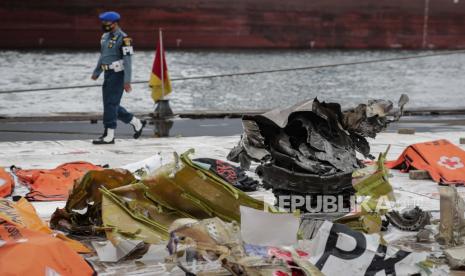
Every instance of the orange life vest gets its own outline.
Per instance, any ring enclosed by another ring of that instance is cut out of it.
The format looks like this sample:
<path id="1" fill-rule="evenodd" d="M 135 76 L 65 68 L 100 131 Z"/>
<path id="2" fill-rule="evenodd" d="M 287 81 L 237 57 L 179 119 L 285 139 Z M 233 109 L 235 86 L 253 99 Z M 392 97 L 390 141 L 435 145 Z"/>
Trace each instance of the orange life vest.
<path id="1" fill-rule="evenodd" d="M 396 161 L 387 162 L 386 164 L 387 168 L 400 169 L 405 172 L 411 169 L 425 170 L 428 171 L 432 179 L 438 183 L 447 184 L 465 184 L 465 152 L 459 147 L 446 140 L 436 140 L 436 141 L 414 144 L 407 147 L 401 155 Z"/>
<path id="2" fill-rule="evenodd" d="M 14 189 L 14 181 L 12 177 L 9 173 L 4 170 L 4 168 L 0 167 L 0 198 L 6 197 L 11 195 Z"/>
<path id="3" fill-rule="evenodd" d="M 25 198 L 21 198 L 19 201 L 15 202 L 5 199 L 0 199 L 0 219 L 8 220 L 18 225 L 34 231 L 40 232 L 48 235 L 53 236 L 62 240 L 71 248 L 75 251 L 79 253 L 91 253 L 91 250 L 81 243 L 75 240 L 66 237 L 63 233 L 55 232 L 48 227 L 37 214 L 34 207 Z"/>
<path id="4" fill-rule="evenodd" d="M 52 236 L 28 229 L 7 219 L 0 218 L 0 275 L 76 275 L 93 275 L 94 271 L 85 260 L 68 246 L 61 240 Z"/>
<path id="5" fill-rule="evenodd" d="M 54 169 L 47 170 L 39 169 L 24 170 L 20 169 L 15 169 L 14 172 L 18 178 L 18 180 L 30 188 L 30 192 L 25 197 L 31 201 L 54 201 L 65 200 L 68 198 L 69 192 L 72 188 L 75 181 L 83 176 L 87 172 L 90 170 L 102 170 L 102 168 L 87 162 L 74 162 L 63 164 Z"/>

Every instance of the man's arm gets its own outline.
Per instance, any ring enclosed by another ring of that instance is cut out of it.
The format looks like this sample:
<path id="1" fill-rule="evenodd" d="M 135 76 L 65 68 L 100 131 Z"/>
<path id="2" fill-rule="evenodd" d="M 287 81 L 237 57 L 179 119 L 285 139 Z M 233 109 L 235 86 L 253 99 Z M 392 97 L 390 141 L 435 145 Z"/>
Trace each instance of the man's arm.
<path id="1" fill-rule="evenodd" d="M 132 58 L 133 52 L 132 39 L 128 37 L 124 37 L 123 39 L 122 50 L 123 61 L 124 71 L 124 82 L 125 84 L 129 84 L 131 83 L 132 73 Z"/>
<path id="2" fill-rule="evenodd" d="M 96 80 L 102 72 L 102 67 L 101 69 L 102 61 L 101 63 L 102 57 L 100 56 L 98 60 L 97 64 L 94 70 L 92 75 L 92 79 Z"/>

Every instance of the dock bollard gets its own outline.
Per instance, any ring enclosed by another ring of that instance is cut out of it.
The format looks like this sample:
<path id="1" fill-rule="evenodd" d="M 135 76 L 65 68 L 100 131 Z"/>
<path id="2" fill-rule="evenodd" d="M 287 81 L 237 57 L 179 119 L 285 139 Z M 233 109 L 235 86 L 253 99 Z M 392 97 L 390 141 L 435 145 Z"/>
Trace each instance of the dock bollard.
<path id="1" fill-rule="evenodd" d="M 169 100 L 168 99 L 165 99 L 161 100 L 157 100 L 156 103 L 157 105 L 154 112 L 154 118 L 160 118 L 158 119 L 168 118 L 173 116 L 173 112 L 169 104 Z"/>
<path id="2" fill-rule="evenodd" d="M 169 137 L 169 133 L 173 125 L 173 121 L 169 119 L 171 119 L 174 115 L 172 110 L 169 104 L 169 100 L 163 99 L 156 102 L 157 105 L 154 111 L 153 116 L 154 133 L 155 137 Z"/>

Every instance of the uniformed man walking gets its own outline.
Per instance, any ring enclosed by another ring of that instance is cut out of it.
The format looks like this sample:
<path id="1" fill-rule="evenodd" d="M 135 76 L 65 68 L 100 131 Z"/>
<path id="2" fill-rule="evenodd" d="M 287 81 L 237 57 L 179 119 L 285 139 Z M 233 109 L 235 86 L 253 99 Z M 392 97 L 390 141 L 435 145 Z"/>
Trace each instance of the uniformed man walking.
<path id="1" fill-rule="evenodd" d="M 123 94 L 123 90 L 128 93 L 132 91 L 131 82 L 131 57 L 133 54 L 132 40 L 121 29 L 118 24 L 120 17 L 118 13 L 111 11 L 102 13 L 99 17 L 102 22 L 102 29 L 104 33 L 101 39 L 101 54 L 96 67 L 91 78 L 95 81 L 103 71 L 104 73 L 104 82 L 102 88 L 104 110 L 103 114 L 104 134 L 96 140 L 93 140 L 93 144 L 114 144 L 115 131 L 118 119 L 127 124 L 130 123 L 134 129 L 134 133 L 133 137 L 136 139 L 140 137 L 146 124 L 145 120 L 140 120 L 119 105 Z"/>

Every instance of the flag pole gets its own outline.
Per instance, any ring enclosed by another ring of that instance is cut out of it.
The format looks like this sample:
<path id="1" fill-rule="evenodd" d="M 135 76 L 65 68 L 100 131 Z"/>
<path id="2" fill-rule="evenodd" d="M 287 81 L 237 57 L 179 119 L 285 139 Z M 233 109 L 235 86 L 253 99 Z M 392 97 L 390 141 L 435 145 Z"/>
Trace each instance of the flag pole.
<path id="1" fill-rule="evenodd" d="M 163 29 L 159 28 L 159 32 L 160 48 L 160 56 L 161 74 L 161 80 L 162 96 L 161 98 L 163 101 L 164 97 L 164 62 L 164 54 L 163 43 L 162 34 L 162 30 Z"/>
<path id="2" fill-rule="evenodd" d="M 160 48 L 159 48 L 161 72 L 161 84 L 162 94 L 160 99 L 156 101 L 157 106 L 156 107 L 153 116 L 155 121 L 159 123 L 165 123 L 170 124 L 169 118 L 173 116 L 173 112 L 169 104 L 169 100 L 164 100 L 165 92 L 165 77 L 164 66 L 165 68 L 164 59 L 163 39 L 162 34 L 162 28 L 159 28 L 159 36 Z M 169 129 L 171 126 L 165 131 L 161 131 L 161 133 L 157 133 L 158 126 L 154 130 L 157 136 L 169 136 Z"/>

